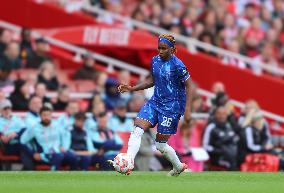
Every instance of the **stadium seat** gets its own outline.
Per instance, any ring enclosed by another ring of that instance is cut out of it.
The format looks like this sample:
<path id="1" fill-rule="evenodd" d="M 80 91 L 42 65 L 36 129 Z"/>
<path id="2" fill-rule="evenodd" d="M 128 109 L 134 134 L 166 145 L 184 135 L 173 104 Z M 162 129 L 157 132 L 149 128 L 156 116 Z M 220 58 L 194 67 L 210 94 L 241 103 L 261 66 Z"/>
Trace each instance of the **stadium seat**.
<path id="1" fill-rule="evenodd" d="M 31 74 L 38 74 L 38 71 L 33 69 L 20 69 L 22 70 L 18 70 L 18 78 L 24 80 L 28 79 L 28 76 Z"/>
<path id="2" fill-rule="evenodd" d="M 42 171 L 46 171 L 50 170 L 50 166 L 45 164 L 38 164 L 40 165 L 36 165 L 36 170 Z"/>
<path id="3" fill-rule="evenodd" d="M 77 87 L 77 91 L 80 92 L 89 92 L 94 90 L 95 88 L 95 83 L 93 81 L 87 80 L 78 80 L 73 82 L 75 83 Z"/>
<path id="4" fill-rule="evenodd" d="M 0 168 L 3 170 L 11 170 L 11 164 L 14 163 L 20 162 L 20 157 L 15 155 L 6 155 L 4 154 L 3 149 L 0 148 Z"/>
<path id="5" fill-rule="evenodd" d="M 208 171 L 228 171 L 228 169 L 224 167 L 212 164 L 209 160 L 208 162 L 205 163 L 207 167 Z"/>

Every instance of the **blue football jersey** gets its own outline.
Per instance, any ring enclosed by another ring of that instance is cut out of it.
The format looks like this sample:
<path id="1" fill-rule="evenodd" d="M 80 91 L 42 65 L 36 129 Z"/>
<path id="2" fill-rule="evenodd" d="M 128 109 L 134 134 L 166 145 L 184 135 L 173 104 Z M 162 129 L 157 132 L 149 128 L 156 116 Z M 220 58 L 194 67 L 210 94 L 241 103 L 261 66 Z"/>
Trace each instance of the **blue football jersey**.
<path id="1" fill-rule="evenodd" d="M 154 94 L 149 101 L 153 108 L 162 113 L 166 114 L 170 114 L 174 113 L 183 115 L 184 113 L 186 101 L 186 94 L 185 87 L 184 83 L 190 76 L 183 62 L 174 55 L 173 54 L 169 60 L 163 60 L 158 56 L 153 57 L 152 62 L 152 74 L 154 81 Z"/>

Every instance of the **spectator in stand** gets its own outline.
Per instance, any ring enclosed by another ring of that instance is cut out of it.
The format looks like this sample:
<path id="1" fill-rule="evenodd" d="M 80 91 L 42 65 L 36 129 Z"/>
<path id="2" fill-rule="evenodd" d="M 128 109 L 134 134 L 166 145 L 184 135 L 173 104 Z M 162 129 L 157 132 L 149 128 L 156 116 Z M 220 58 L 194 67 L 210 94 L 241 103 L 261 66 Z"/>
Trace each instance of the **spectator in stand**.
<path id="1" fill-rule="evenodd" d="M 41 38 L 37 38 L 35 42 L 35 49 L 27 59 L 26 69 L 27 68 L 39 69 L 43 62 L 48 61 L 46 60 L 50 61 L 50 57 L 47 56 L 47 51 L 48 53 L 49 47 L 48 43 L 45 39 Z"/>
<path id="2" fill-rule="evenodd" d="M 241 132 L 241 128 L 239 124 L 238 123 L 238 119 L 235 113 L 235 108 L 229 100 L 229 98 L 226 93 L 220 92 L 218 93 L 217 93 L 216 97 L 212 100 L 213 106 L 211 109 L 211 117 L 209 117 L 209 121 L 214 120 L 215 111 L 221 106 L 225 107 L 227 111 L 227 120 L 231 125 L 236 133 L 238 134 Z"/>
<path id="3" fill-rule="evenodd" d="M 214 114 L 214 119 L 205 129 L 203 140 L 203 146 L 210 155 L 210 161 L 212 164 L 224 167 L 230 170 L 237 170 L 237 157 L 238 153 L 237 150 L 238 136 L 231 125 L 228 121 L 227 109 L 222 106 L 218 106 Z"/>
<path id="4" fill-rule="evenodd" d="M 247 37 L 249 38 L 245 38 L 244 41 L 243 45 L 241 51 L 242 49 L 242 54 L 247 56 L 250 57 L 257 57 L 255 56 L 259 55 L 260 51 L 260 42 L 258 42 L 256 38 L 252 37 Z"/>
<path id="5" fill-rule="evenodd" d="M 207 33 L 212 35 L 212 36 L 218 32 L 217 25 L 217 16 L 215 11 L 210 9 L 204 13 L 203 17 L 203 21 L 205 29 L 205 30 Z M 213 43 L 214 39 L 215 38 L 211 38 L 210 43 L 211 44 Z M 209 43 L 208 41 L 207 43 Z M 214 43 L 216 43 L 215 41 Z"/>
<path id="6" fill-rule="evenodd" d="M 106 112 L 105 104 L 102 102 L 98 102 L 100 103 L 97 103 L 93 106 L 92 111 L 92 115 L 89 117 L 88 118 L 85 123 L 85 127 L 89 133 L 93 132 L 97 130 L 97 118 L 100 113 L 105 112 Z"/>
<path id="7" fill-rule="evenodd" d="M 191 112 L 198 113 L 202 113 L 207 112 L 207 108 L 204 106 L 202 97 L 198 95 L 197 96 L 193 96 L 191 100 L 192 100 L 191 105 Z"/>
<path id="8" fill-rule="evenodd" d="M 9 63 L 2 63 L 0 59 L 0 89 L 4 91 L 6 93 L 10 93 L 14 91 L 14 85 L 13 81 L 9 78 L 10 75 L 12 70 L 12 66 L 9 65 Z"/>
<path id="9" fill-rule="evenodd" d="M 161 16 L 161 21 L 160 26 L 165 29 L 170 30 L 170 29 L 173 25 L 174 24 L 173 21 L 173 14 L 169 11 L 164 11 L 164 12 Z"/>
<path id="10" fill-rule="evenodd" d="M 108 78 L 108 75 L 107 74 L 103 72 L 99 72 L 96 77 L 95 80 L 96 87 L 94 92 L 100 93 L 102 97 L 103 95 L 104 97 L 105 91 L 105 85 Z"/>
<path id="11" fill-rule="evenodd" d="M 19 80 L 15 82 L 15 89 L 13 93 L 11 94 L 10 98 L 14 107 L 15 110 L 20 110 L 25 111 L 23 110 L 28 110 L 28 104 L 31 96 L 29 88 L 29 84 L 25 81 L 21 80 Z"/>
<path id="12" fill-rule="evenodd" d="M 211 99 L 212 98 L 208 98 L 206 102 L 208 106 L 212 108 L 213 104 L 214 106 L 214 101 L 218 93 L 225 93 L 225 86 L 222 82 L 216 81 L 218 82 L 213 83 L 212 88 L 213 89 L 211 89 L 214 95 L 215 96 Z"/>
<path id="13" fill-rule="evenodd" d="M 12 41 L 12 34 L 9 30 L 1 29 L 0 30 L 0 54 L 3 54 L 6 49 L 7 45 Z"/>
<path id="14" fill-rule="evenodd" d="M 21 31 L 21 35 L 20 52 L 20 56 L 22 64 L 25 67 L 27 64 L 27 60 L 33 53 L 33 49 L 31 41 L 31 33 L 30 29 L 25 28 Z"/>
<path id="15" fill-rule="evenodd" d="M 36 124 L 40 122 L 40 118 L 39 114 L 41 107 L 42 109 L 43 103 L 43 102 L 41 98 L 37 96 L 32 96 L 29 101 L 28 107 L 28 111 L 25 117 L 24 121 L 27 128 L 33 128 Z"/>
<path id="16" fill-rule="evenodd" d="M 251 99 L 251 100 L 246 101 L 244 108 L 241 111 L 241 113 L 238 120 L 238 124 L 243 128 L 245 128 L 250 125 L 251 119 L 254 114 L 258 111 L 260 110 L 258 103 L 254 100 Z"/>
<path id="17" fill-rule="evenodd" d="M 245 61 L 244 63 L 243 61 L 233 57 L 228 56 L 224 56 L 222 60 L 222 64 L 223 63 L 227 65 L 234 66 L 241 69 L 245 69 L 246 67 Z M 228 50 L 234 53 L 240 53 L 240 51 L 239 42 L 236 40 L 230 40 L 232 41 L 228 42 Z"/>
<path id="18" fill-rule="evenodd" d="M 96 70 L 94 66 L 95 62 L 95 61 L 91 54 L 87 54 L 83 56 L 84 61 L 82 66 L 78 69 L 74 75 L 74 79 L 87 80 L 94 80 L 96 75 Z"/>
<path id="19" fill-rule="evenodd" d="M 40 69 L 39 68 L 38 82 L 40 83 L 44 83 L 46 86 L 48 90 L 50 90 L 54 91 L 58 89 L 60 85 L 57 78 L 56 74 L 56 70 L 54 64 L 49 61 L 46 61 L 42 63 Z"/>
<path id="20" fill-rule="evenodd" d="M 243 37 L 248 39 L 252 38 L 259 43 L 260 43 L 264 40 L 265 36 L 265 32 L 262 30 L 261 26 L 261 22 L 262 20 L 257 16 L 258 17 L 254 17 L 251 21 L 251 23 L 250 27 L 247 28 L 244 32 L 244 33 Z"/>
<path id="21" fill-rule="evenodd" d="M 34 160 L 38 161 L 42 161 L 51 165 L 51 170 L 59 170 L 63 163 L 69 165 L 71 170 L 77 170 L 77 159 L 74 153 L 71 152 L 64 149 L 64 145 L 61 140 L 62 136 L 62 128 L 58 125 L 56 123 L 52 118 L 52 110 L 46 106 L 41 108 L 40 112 L 41 122 L 31 129 L 29 129 L 25 132 L 23 134 L 21 138 L 21 144 L 25 144 L 34 138 L 41 147 L 43 152 L 38 152 L 33 155 Z"/>
<path id="22" fill-rule="evenodd" d="M 35 160 L 33 159 L 33 155 L 37 152 L 42 152 L 42 149 L 35 139 L 36 138 L 33 138 L 28 141 L 25 142 L 25 144 L 21 144 L 21 158 L 23 165 L 23 170 L 34 170 L 35 168 Z M 26 128 L 26 130 L 32 130 L 36 125 L 40 123 L 41 119 L 39 114 L 40 110 L 42 107 L 42 100 L 41 98 L 36 96 L 32 96 L 29 102 L 29 110 L 26 115 L 24 120 Z"/>
<path id="23" fill-rule="evenodd" d="M 20 118 L 15 115 L 12 115 L 12 103 L 7 99 L 5 99 L 0 102 L 0 109 L 1 113 L 0 122 L 0 148 L 3 148 L 5 154 L 12 155 L 19 155 L 20 144 L 19 141 L 19 137 L 25 129 L 25 126 L 23 122 Z"/>
<path id="24" fill-rule="evenodd" d="M 272 44 L 266 43 L 262 48 L 261 54 L 255 57 L 254 60 L 254 66 L 252 66 L 253 70 L 256 74 L 262 74 L 263 72 L 269 74 L 276 76 L 278 76 L 277 67 L 278 69 L 278 63 L 274 54 Z M 268 67 L 270 68 L 265 68 L 263 69 L 259 67 L 259 64 L 262 64 Z"/>
<path id="25" fill-rule="evenodd" d="M 130 85 L 131 76 L 129 71 L 127 70 L 121 70 L 118 75 L 118 80 L 119 84 Z M 127 101 L 129 101 L 129 100 L 131 97 L 131 93 L 121 93 L 121 98 Z"/>
<path id="26" fill-rule="evenodd" d="M 152 25 L 157 26 L 161 25 L 160 24 L 160 19 L 162 12 L 162 8 L 160 4 L 158 2 L 154 2 L 152 6 L 152 12 L 150 16 L 150 20 L 152 24 Z"/>
<path id="27" fill-rule="evenodd" d="M 109 119 L 108 126 L 111 129 L 116 132 L 131 132 L 134 125 L 133 119 L 129 118 L 126 117 L 127 109 L 127 104 L 124 100 L 120 99 L 115 105 L 113 113 L 114 113 L 112 117 Z"/>
<path id="28" fill-rule="evenodd" d="M 254 112 L 251 118 L 249 126 L 246 127 L 243 134 L 241 139 L 239 155 L 240 157 L 240 162 L 241 164 L 244 160 L 246 155 L 250 153 L 272 153 L 273 147 L 271 139 L 271 137 L 268 126 L 265 122 L 265 121 L 260 111 L 256 111 L 258 112 Z"/>
<path id="29" fill-rule="evenodd" d="M 214 35 L 210 32 L 209 31 L 205 31 L 203 32 L 202 32 L 198 38 L 200 41 L 210 44 L 215 45 Z M 202 48 L 198 48 L 199 51 L 203 53 L 209 54 L 210 55 L 214 55 L 214 53 L 206 49 Z"/>
<path id="30" fill-rule="evenodd" d="M 68 86 L 64 85 L 60 87 L 58 91 L 58 95 L 56 101 L 53 102 L 53 106 L 55 110 L 60 111 L 64 111 L 67 106 L 70 100 L 70 91 Z"/>
<path id="31" fill-rule="evenodd" d="M 17 63 L 15 57 L 17 50 L 16 42 L 11 42 L 9 31 L 5 30 L 1 32 L 0 33 L 0 49 L 4 49 L 0 52 L 0 87 L 4 92 L 11 93 L 14 89 L 14 87 L 13 83 L 9 78 L 10 75 L 14 66 L 13 67 L 14 61 L 16 65 Z"/>
<path id="32" fill-rule="evenodd" d="M 75 153 L 79 162 L 79 169 L 84 170 L 88 170 L 90 165 L 92 161 L 92 157 L 97 151 L 94 147 L 91 139 L 89 135 L 84 127 L 84 124 L 86 119 L 86 115 L 83 113 L 77 113 L 75 116 L 75 120 L 73 125 L 71 125 L 71 129 L 69 133 L 64 137 L 69 139 L 67 139 L 67 140 L 69 144 L 67 146 L 71 151 Z"/>
<path id="33" fill-rule="evenodd" d="M 89 104 L 88 111 L 92 111 L 93 107 L 97 105 L 95 104 L 102 103 L 103 103 L 102 97 L 101 97 L 100 93 L 99 93 L 95 91 L 93 94 L 93 96 L 89 102 Z"/>
<path id="34" fill-rule="evenodd" d="M 75 121 L 75 116 L 79 111 L 79 106 L 77 101 L 70 101 L 68 104 L 68 105 L 65 110 L 66 114 L 62 114 L 62 115 L 58 117 L 57 122 L 58 120 L 58 125 L 60 125 L 64 130 L 65 131 L 70 131 L 71 128 Z"/>
<path id="35" fill-rule="evenodd" d="M 42 99 L 43 103 L 48 103 L 50 102 L 50 98 L 48 97 L 47 96 L 47 92 L 46 85 L 42 83 L 37 83 L 35 86 L 35 91 L 34 96 L 36 96 Z"/>
<path id="36" fill-rule="evenodd" d="M 239 31 L 236 24 L 235 16 L 232 14 L 228 14 L 225 16 L 224 27 L 220 32 L 220 39 L 224 41 L 224 45 L 227 46 L 233 41 L 237 39 L 239 34 Z M 238 54 L 239 52 L 239 50 L 235 50 L 237 51 Z M 236 43 L 239 45 L 239 42 Z"/>
<path id="37" fill-rule="evenodd" d="M 0 54 L 0 66 L 7 65 L 12 67 L 12 69 L 19 69 L 23 66 L 21 66 L 21 62 L 19 57 L 20 51 L 19 43 L 18 43 L 14 41 L 8 43 L 4 52 L 1 56 Z"/>
<path id="38" fill-rule="evenodd" d="M 117 92 L 117 88 L 119 84 L 115 79 L 111 78 L 109 78 L 106 83 L 105 86 L 105 93 L 104 102 L 106 105 L 106 109 L 109 110 L 113 110 L 116 103 L 121 99 L 120 94 L 121 93 Z"/>
<path id="39" fill-rule="evenodd" d="M 220 92 L 225 92 L 225 85 L 221 82 L 215 82 L 212 86 L 212 91 L 215 95 Z"/>
<path id="40" fill-rule="evenodd" d="M 95 160 L 99 159 L 100 169 L 105 170 L 112 170 L 112 166 L 105 161 L 109 160 L 113 160 L 116 155 L 118 154 L 121 149 L 123 145 L 123 142 L 117 134 L 117 133 L 111 130 L 107 125 L 108 121 L 108 117 L 106 112 L 102 112 L 98 114 L 97 119 L 97 127 L 98 129 L 92 133 L 89 134 L 91 134 L 91 138 L 95 148 L 98 149 L 96 156 L 94 158 Z"/>
<path id="41" fill-rule="evenodd" d="M 130 100 L 128 104 L 128 111 L 131 112 L 139 112 L 139 111 L 145 103 L 145 95 L 144 97 L 141 93 L 140 95 L 139 92 L 137 92 L 133 94 L 131 99 Z"/>

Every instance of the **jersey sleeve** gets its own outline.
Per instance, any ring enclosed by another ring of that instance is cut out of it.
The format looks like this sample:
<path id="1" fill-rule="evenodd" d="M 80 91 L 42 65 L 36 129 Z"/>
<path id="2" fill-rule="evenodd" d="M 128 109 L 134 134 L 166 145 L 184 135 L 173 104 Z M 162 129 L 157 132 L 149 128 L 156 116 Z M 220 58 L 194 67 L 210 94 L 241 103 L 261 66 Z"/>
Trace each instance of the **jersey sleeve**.
<path id="1" fill-rule="evenodd" d="M 180 63 L 178 67 L 177 74 L 178 72 L 178 77 L 180 81 L 185 82 L 190 76 L 189 71 L 188 73 L 187 69 L 183 63 Z"/>

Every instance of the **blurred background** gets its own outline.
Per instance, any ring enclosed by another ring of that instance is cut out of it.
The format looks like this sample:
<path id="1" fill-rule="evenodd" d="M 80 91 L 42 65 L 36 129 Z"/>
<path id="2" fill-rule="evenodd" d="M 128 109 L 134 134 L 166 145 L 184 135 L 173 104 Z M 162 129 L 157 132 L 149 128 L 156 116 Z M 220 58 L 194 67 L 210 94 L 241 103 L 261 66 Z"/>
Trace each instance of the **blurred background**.
<path id="1" fill-rule="evenodd" d="M 183 162 L 187 162 L 193 172 L 208 170 L 275 171 L 283 170 L 284 124 L 284 31 L 283 27 L 284 13 L 284 2 L 280 0 L 219 0 L 213 1 L 199 0 L 26 0 L 10 0 L 0 2 L 0 145 L 1 170 L 70 170 L 111 170 L 105 161 L 126 150 L 128 138 L 133 127 L 133 120 L 141 107 L 153 95 L 153 88 L 133 93 L 117 94 L 116 89 L 119 84 L 134 85 L 148 78 L 151 59 L 156 54 L 158 34 L 174 34 L 177 44 L 177 55 L 187 66 L 192 78 L 191 99 L 191 108 L 194 119 L 189 127 L 184 126 L 181 119 L 177 135 L 171 137 L 169 144 L 175 148 Z M 154 146 L 155 129 L 144 134 L 141 147 L 136 160 L 137 170 L 154 171 L 169 169 L 170 165 L 158 152 Z M 43 106 L 52 111 L 52 121 L 56 132 L 42 135 L 35 128 L 45 119 L 39 111 Z"/>

